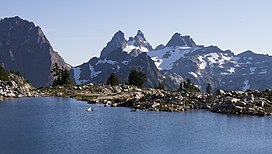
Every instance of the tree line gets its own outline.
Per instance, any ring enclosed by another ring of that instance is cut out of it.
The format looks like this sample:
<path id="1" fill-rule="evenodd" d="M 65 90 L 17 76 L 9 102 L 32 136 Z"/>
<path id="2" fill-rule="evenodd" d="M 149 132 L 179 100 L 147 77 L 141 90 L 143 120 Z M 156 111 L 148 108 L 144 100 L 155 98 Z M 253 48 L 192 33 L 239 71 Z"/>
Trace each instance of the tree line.
<path id="1" fill-rule="evenodd" d="M 51 71 L 53 78 L 53 82 L 52 86 L 70 85 L 73 83 L 70 77 L 69 71 L 65 68 L 63 67 L 59 67 L 57 63 L 55 63 Z M 147 76 L 144 72 L 136 70 L 137 69 L 132 69 L 128 77 L 128 83 L 129 85 L 133 85 L 139 87 L 143 87 L 145 82 L 147 82 Z M 115 73 L 111 73 L 107 80 L 106 84 L 111 85 L 117 85 L 120 83 Z"/>
<path id="2" fill-rule="evenodd" d="M 128 77 L 128 83 L 129 85 L 133 85 L 139 87 L 143 87 L 145 82 L 147 82 L 147 76 L 144 72 L 136 70 L 137 69 L 132 69 Z M 111 73 L 108 79 L 107 80 L 107 84 L 110 85 L 118 85 L 119 83 L 119 81 L 116 74 L 115 73 Z"/>
<path id="3" fill-rule="evenodd" d="M 70 77 L 69 71 L 65 68 L 64 67 L 60 68 L 56 62 L 53 66 L 51 73 L 52 73 L 53 77 L 53 86 L 66 85 L 70 85 L 73 83 Z M 128 82 L 127 84 L 136 86 L 141 88 L 143 87 L 145 82 L 147 82 L 147 75 L 143 72 L 136 69 L 132 69 L 128 77 Z M 187 80 L 181 81 L 178 91 L 201 92 L 200 91 L 200 89 L 189 79 L 185 79 Z M 109 77 L 107 79 L 106 84 L 111 85 L 118 85 L 120 82 L 118 78 L 116 73 L 111 73 Z M 155 89 L 164 89 L 164 84 L 161 82 L 159 82 L 159 84 L 154 86 Z M 206 92 L 209 93 L 211 93 L 212 88 L 211 84 L 208 84 L 206 88 Z M 0 77 L 1 75 L 1 71 L 2 73 L 1 68 L 0 66 Z"/>

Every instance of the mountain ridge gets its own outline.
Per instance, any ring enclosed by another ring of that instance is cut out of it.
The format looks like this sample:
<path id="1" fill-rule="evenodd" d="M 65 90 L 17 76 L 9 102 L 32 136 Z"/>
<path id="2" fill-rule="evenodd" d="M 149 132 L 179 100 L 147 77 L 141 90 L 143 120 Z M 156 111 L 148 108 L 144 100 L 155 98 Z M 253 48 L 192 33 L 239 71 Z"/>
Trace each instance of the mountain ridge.
<path id="1" fill-rule="evenodd" d="M 256 78 L 263 78 L 264 81 L 268 81 L 266 73 L 272 73 L 272 71 L 260 68 L 266 66 L 260 66 L 260 60 L 263 59 L 270 63 L 271 57 L 267 55 L 257 54 L 251 51 L 245 51 L 239 54 L 235 54 L 229 50 L 222 50 L 216 46 L 209 46 L 197 45 L 189 35 L 182 36 L 180 33 L 174 33 L 170 40 L 164 45 L 162 44 L 153 49 L 150 43 L 146 40 L 142 31 L 138 30 L 138 31 L 135 37 L 130 37 L 126 40 L 122 31 L 118 31 L 111 40 L 102 51 L 101 54 L 106 47 L 107 49 L 109 45 L 115 38 L 116 34 L 122 36 L 120 40 L 122 45 L 115 46 L 115 50 L 109 51 L 112 52 L 118 49 L 118 52 L 113 53 L 118 57 L 126 54 L 130 55 L 130 58 L 135 57 L 145 52 L 153 61 L 157 69 L 154 68 L 153 71 L 157 72 L 164 78 L 157 79 L 156 83 L 163 82 L 170 91 L 178 88 L 178 84 L 185 79 L 189 78 L 199 86 L 203 90 L 205 90 L 205 86 L 209 83 L 211 83 L 214 89 L 239 90 L 246 90 L 251 88 L 258 89 L 272 88 L 272 85 L 259 84 L 263 86 L 257 86 Z M 100 56 L 97 60 L 105 61 L 111 58 L 108 56 Z M 136 39 L 136 36 L 143 37 L 139 40 L 144 44 L 135 43 Z M 250 79 L 245 78 L 246 76 L 245 70 L 249 70 Z M 254 56 L 245 61 L 244 57 L 250 55 Z M 258 61 L 251 65 L 251 58 Z M 124 61 L 115 60 L 119 63 L 124 63 Z M 252 73 L 253 68 L 255 68 L 256 73 Z M 235 83 L 231 87 L 228 83 Z M 171 80 L 172 84 L 165 80 Z M 118 74 L 117 70 L 112 72 L 114 72 Z M 252 83 L 252 85 L 248 85 L 247 83 Z M 258 65 L 256 69 L 254 65 Z M 102 67 L 99 71 L 103 71 Z M 92 82 L 91 78 L 88 82 Z M 144 72 L 148 74 L 150 72 Z M 101 78 L 106 78 L 105 76 Z"/>
<path id="2" fill-rule="evenodd" d="M 197 44 L 189 35 L 181 35 L 181 33 L 174 33 L 166 45 L 161 44 L 155 48 L 147 41 L 143 32 L 139 29 L 135 36 L 126 39 L 123 31 L 117 31 L 114 35 L 102 50 L 99 57 L 92 57 L 89 61 L 77 66 L 71 68 L 71 73 L 74 82 L 78 84 L 91 83 L 105 83 L 109 73 L 114 72 L 118 75 L 122 83 L 126 82 L 130 70 L 136 68 L 146 73 L 148 77 L 147 87 L 153 87 L 162 82 L 168 90 L 175 90 L 179 87 L 179 83 L 188 78 L 192 80 L 200 89 L 204 90 L 208 83 L 212 84 L 213 89 L 238 90 L 257 89 L 261 90 L 266 89 L 272 89 L 272 68 L 268 67 L 272 64 L 272 56 L 265 54 L 258 54 L 249 50 L 236 54 L 229 50 L 222 50 L 216 46 L 205 46 Z M 53 64 L 56 63 L 61 67 L 70 68 L 70 67 L 53 48 L 40 27 L 32 23 L 17 16 L 15 17 L 1 19 L 0 24 L 0 64 L 9 70 L 18 71 L 36 87 L 51 85 L 53 77 L 50 72 Z"/>

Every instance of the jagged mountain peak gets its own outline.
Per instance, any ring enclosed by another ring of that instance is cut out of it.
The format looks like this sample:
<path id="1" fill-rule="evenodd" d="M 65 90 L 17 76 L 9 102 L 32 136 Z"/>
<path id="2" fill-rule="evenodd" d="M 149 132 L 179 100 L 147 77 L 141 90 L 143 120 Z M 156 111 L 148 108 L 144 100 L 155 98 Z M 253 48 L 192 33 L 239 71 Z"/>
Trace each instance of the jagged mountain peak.
<path id="1" fill-rule="evenodd" d="M 140 30 L 138 30 L 136 36 L 133 38 L 138 42 L 145 43 L 146 41 L 146 40 L 142 31 Z"/>
<path id="2" fill-rule="evenodd" d="M 120 29 L 119 31 L 115 33 L 110 42 L 107 43 L 106 48 L 105 46 L 101 52 L 100 58 L 104 58 L 108 56 L 106 55 L 108 55 L 113 51 L 119 48 L 123 48 L 122 49 L 126 47 L 127 46 L 127 42 L 124 36 L 124 34 Z"/>
<path id="3" fill-rule="evenodd" d="M 195 47 L 196 45 L 196 44 L 192 39 L 190 36 L 183 36 L 179 33 L 175 33 L 171 38 L 167 44 L 166 46 L 169 47 L 177 46 L 184 47 Z"/>
<path id="4" fill-rule="evenodd" d="M 134 38 L 134 42 L 135 40 L 134 44 L 137 48 L 138 47 L 142 48 L 143 47 L 150 51 L 153 50 L 153 49 L 149 42 L 148 43 L 144 35 L 144 33 L 140 30 L 138 30 L 136 36 Z"/>
<path id="5" fill-rule="evenodd" d="M 114 35 L 113 38 L 124 38 L 124 32 L 123 32 L 121 30 L 117 31 Z"/>
<path id="6" fill-rule="evenodd" d="M 254 52 L 250 50 L 247 50 L 243 52 L 237 55 L 240 56 L 249 56 L 256 55 L 256 53 L 254 53 Z"/>
<path id="7" fill-rule="evenodd" d="M 144 33 L 140 30 L 138 30 L 136 36 L 138 35 L 144 37 Z"/>
<path id="8" fill-rule="evenodd" d="M 159 50 L 164 48 L 166 47 L 162 44 L 158 45 L 155 49 L 155 50 Z"/>
<path id="9" fill-rule="evenodd" d="M 129 53 L 133 50 L 138 50 L 142 52 L 145 52 L 153 50 L 152 46 L 147 42 L 142 31 L 138 30 L 138 31 L 135 37 L 130 37 L 128 38 L 130 39 L 126 40 L 123 32 L 119 30 L 119 31 L 115 33 L 110 42 L 107 43 L 106 47 L 104 47 L 101 53 L 100 58 L 106 58 L 112 52 L 119 48 L 121 48 L 123 52 L 125 52 Z"/>
<path id="10" fill-rule="evenodd" d="M 133 41 L 135 39 L 133 37 L 129 37 L 128 41 Z"/>
<path id="11" fill-rule="evenodd" d="M 179 33 L 175 33 L 167 44 L 166 46 L 160 44 L 154 51 L 148 42 L 147 42 L 143 32 L 139 30 L 136 35 L 126 40 L 122 31 L 118 31 L 102 52 L 103 52 L 112 46 L 110 52 L 106 57 L 94 58 L 87 63 L 74 69 L 73 70 L 74 79 L 80 83 L 92 82 L 99 83 L 103 83 L 106 81 L 109 72 L 116 72 L 124 83 L 131 68 L 147 68 L 143 71 L 149 76 L 149 79 L 153 85 L 159 81 L 163 81 L 166 87 L 174 91 L 178 86 L 180 80 L 189 78 L 203 90 L 204 90 L 208 83 L 211 83 L 215 89 L 236 90 L 246 90 L 250 88 L 256 89 L 271 88 L 272 84 L 267 84 L 271 79 L 272 68 L 268 67 L 272 65 L 272 56 L 253 53 L 252 51 L 246 51 L 240 54 L 236 55 L 229 50 L 222 50 L 216 46 L 203 46 L 197 45 L 190 36 L 183 35 Z"/>

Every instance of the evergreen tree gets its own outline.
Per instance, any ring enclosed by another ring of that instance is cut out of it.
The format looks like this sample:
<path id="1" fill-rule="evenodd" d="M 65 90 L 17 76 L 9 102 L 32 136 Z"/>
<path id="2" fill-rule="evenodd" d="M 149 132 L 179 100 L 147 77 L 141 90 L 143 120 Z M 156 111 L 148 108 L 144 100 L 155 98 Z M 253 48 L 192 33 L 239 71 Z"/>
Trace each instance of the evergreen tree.
<path id="1" fill-rule="evenodd" d="M 210 94 L 212 89 L 211 84 L 209 82 L 206 88 L 206 92 Z"/>
<path id="2" fill-rule="evenodd" d="M 190 79 L 186 79 L 184 86 L 184 88 L 188 89 L 192 88 L 193 84 Z"/>
<path id="3" fill-rule="evenodd" d="M 131 70 L 131 71 L 128 78 L 128 82 L 131 86 L 132 85 L 139 87 L 143 87 L 144 83 L 147 81 L 147 77 L 145 73 L 140 71 L 138 71 L 135 69 Z"/>
<path id="4" fill-rule="evenodd" d="M 65 68 L 64 67 L 60 68 L 56 62 L 53 67 L 51 72 L 53 75 L 53 86 L 63 85 L 67 85 L 72 84 L 72 81 L 71 80 L 69 71 Z"/>
<path id="5" fill-rule="evenodd" d="M 119 81 L 115 73 L 110 73 L 112 74 L 108 77 L 107 82 L 108 85 L 118 85 L 119 83 Z"/>
<path id="6" fill-rule="evenodd" d="M 183 86 L 184 86 L 183 82 L 181 81 L 179 88 L 179 91 L 182 91 L 183 90 Z"/>
<path id="7" fill-rule="evenodd" d="M 196 86 L 194 84 L 190 79 L 186 79 L 186 80 L 180 83 L 180 85 L 179 90 L 182 91 L 199 92 L 201 90 Z"/>
<path id="8" fill-rule="evenodd" d="M 0 80 L 6 81 L 9 80 L 9 74 L 2 66 L 1 64 L 0 67 Z"/>
<path id="9" fill-rule="evenodd" d="M 62 81 L 62 85 L 68 85 L 72 84 L 72 81 L 71 80 L 69 71 L 63 67 L 62 68 L 62 72 L 61 77 Z"/>

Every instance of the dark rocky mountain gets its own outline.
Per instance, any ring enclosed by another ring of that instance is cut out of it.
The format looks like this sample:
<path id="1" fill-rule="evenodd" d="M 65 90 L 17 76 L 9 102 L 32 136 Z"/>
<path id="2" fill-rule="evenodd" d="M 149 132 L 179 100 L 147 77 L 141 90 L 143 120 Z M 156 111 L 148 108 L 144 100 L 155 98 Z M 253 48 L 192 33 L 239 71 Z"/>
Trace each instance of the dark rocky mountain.
<path id="1" fill-rule="evenodd" d="M 237 90 L 258 89 L 262 90 L 268 88 L 272 88 L 272 67 L 268 67 L 272 65 L 272 57 L 267 55 L 257 54 L 251 51 L 246 51 L 240 54 L 236 55 L 232 52 L 228 50 L 224 51 L 215 46 L 210 46 L 206 47 L 196 44 L 190 36 L 183 36 L 179 33 L 175 33 L 169 41 L 166 46 L 160 45 L 154 49 L 152 47 L 146 40 L 143 33 L 140 30 L 135 37 L 130 37 L 128 41 L 124 37 L 124 33 L 119 30 L 112 39 L 102 51 L 100 58 L 94 57 L 88 62 L 76 67 L 71 70 L 75 82 L 79 84 L 92 82 L 95 83 L 105 83 L 107 78 L 111 72 L 115 72 L 124 84 L 127 80 L 127 76 L 132 68 L 137 68 L 143 71 L 148 75 L 149 81 L 146 86 L 152 87 L 159 82 L 163 82 L 165 86 L 168 90 L 176 90 L 179 86 L 180 82 L 188 78 L 190 79 L 204 91 L 208 83 L 212 84 L 213 89 Z"/>
<path id="2" fill-rule="evenodd" d="M 179 33 L 175 33 L 167 44 L 166 46 L 169 47 L 181 46 L 194 47 L 196 46 L 195 42 L 189 37 L 191 36 L 181 36 L 181 34 Z"/>
<path id="3" fill-rule="evenodd" d="M 71 69 L 71 73 L 76 84 L 80 84 L 85 83 L 105 83 L 110 74 L 114 71 L 117 75 L 119 80 L 123 83 L 127 82 L 128 76 L 131 70 L 135 68 L 138 70 L 143 71 L 147 74 L 148 80 L 146 84 L 147 87 L 153 87 L 157 84 L 164 79 L 162 75 L 157 68 L 152 59 L 148 56 L 146 52 L 153 49 L 152 47 L 146 40 L 143 33 L 140 31 L 138 31 L 135 37 L 130 37 L 128 41 L 124 37 L 124 32 L 118 31 L 104 49 L 103 49 L 99 58 L 95 57 L 91 59 L 86 63 Z"/>
<path id="4" fill-rule="evenodd" d="M 186 44 L 182 36 L 175 34 L 173 36 L 166 46 L 161 45 L 152 51 L 148 52 L 148 54 L 154 61 L 157 66 L 164 75 L 174 74 L 183 78 L 184 79 L 190 78 L 195 83 L 204 91 L 208 83 L 210 83 L 214 89 L 237 90 L 257 89 L 262 90 L 268 88 L 272 89 L 272 69 L 269 67 L 272 63 L 272 57 L 267 55 L 257 54 L 251 51 L 246 51 L 240 54 L 236 55 L 232 52 L 228 50 L 224 51 L 215 46 L 211 46 L 207 47 L 196 45 L 192 39 L 187 39 L 192 43 Z"/>
<path id="5" fill-rule="evenodd" d="M 18 17 L 13 17 L 11 18 L 1 19 L 0 24 L 0 62 L 6 69 L 14 71 L 19 71 L 26 79 L 30 81 L 33 86 L 37 87 L 49 85 L 52 83 L 52 77 L 50 72 L 51 68 L 54 63 L 58 63 L 59 66 L 64 67 L 68 66 L 57 52 L 54 51 L 48 40 L 44 34 L 41 28 L 33 23 L 22 19 Z"/>

